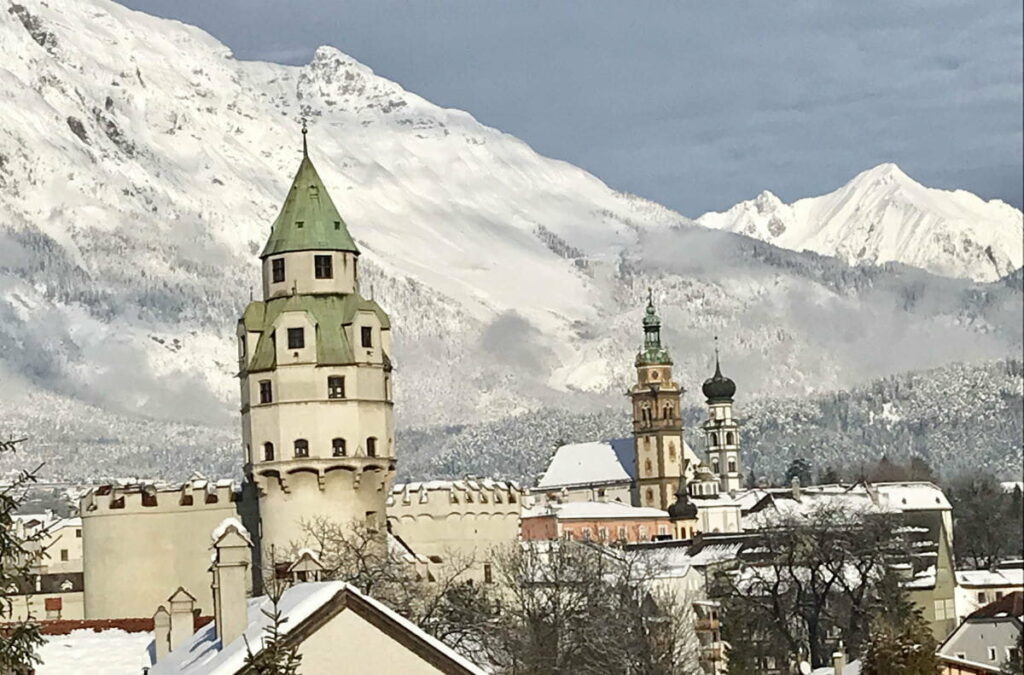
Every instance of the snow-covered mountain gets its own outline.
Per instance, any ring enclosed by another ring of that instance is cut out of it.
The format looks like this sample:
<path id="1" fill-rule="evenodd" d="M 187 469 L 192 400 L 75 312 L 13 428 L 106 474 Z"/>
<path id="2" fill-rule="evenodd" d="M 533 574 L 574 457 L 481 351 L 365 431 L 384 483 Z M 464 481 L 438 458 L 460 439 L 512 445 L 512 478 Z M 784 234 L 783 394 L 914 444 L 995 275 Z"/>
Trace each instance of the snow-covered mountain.
<path id="1" fill-rule="evenodd" d="M 700 225 L 754 237 L 795 251 L 806 250 L 837 257 L 851 264 L 876 264 L 893 261 L 916 266 L 940 275 L 990 281 L 1003 277 L 1024 265 L 1024 225 L 1021 211 L 999 200 L 985 201 L 970 192 L 926 188 L 906 175 L 896 164 L 886 163 L 862 172 L 836 191 L 786 204 L 768 190 L 723 212 L 710 212 L 696 219 Z"/>
<path id="2" fill-rule="evenodd" d="M 726 361 L 744 396 L 824 391 L 901 370 L 1005 356 L 1021 349 L 1021 288 L 940 278 L 903 267 L 848 268 L 846 264 L 699 227 L 660 205 L 615 191 L 578 167 L 540 156 L 519 140 L 478 123 L 468 113 L 436 107 L 331 47 L 319 48 L 310 64 L 298 67 L 235 60 L 223 45 L 194 27 L 128 10 L 106 0 L 24 0 L 0 6 L 0 436 L 46 426 L 60 432 L 44 454 L 51 459 L 75 451 L 74 437 L 86 447 L 173 458 L 137 418 L 157 418 L 185 426 L 170 431 L 194 446 L 203 424 L 230 430 L 237 408 L 233 337 L 236 318 L 259 283 L 257 258 L 300 157 L 299 119 L 309 117 L 311 156 L 363 252 L 363 287 L 390 312 L 395 330 L 397 420 L 403 426 L 488 421 L 543 406 L 582 409 L 618 404 L 629 377 L 647 287 L 654 287 L 679 375 L 692 391 L 707 374 L 712 335 L 719 334 Z"/>

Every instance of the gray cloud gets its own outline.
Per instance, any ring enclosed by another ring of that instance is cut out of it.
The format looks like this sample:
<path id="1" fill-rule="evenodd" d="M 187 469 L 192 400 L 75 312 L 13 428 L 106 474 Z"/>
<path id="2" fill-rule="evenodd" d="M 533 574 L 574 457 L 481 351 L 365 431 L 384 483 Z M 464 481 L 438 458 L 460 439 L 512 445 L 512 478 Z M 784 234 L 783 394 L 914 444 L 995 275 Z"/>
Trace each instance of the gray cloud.
<path id="1" fill-rule="evenodd" d="M 961 187 L 1020 206 L 1022 199 L 1022 8 L 1019 0 L 995 0 L 981 4 L 963 0 L 889 2 L 689 3 L 594 1 L 588 3 L 460 0 L 439 4 L 422 2 L 303 0 L 283 4 L 269 0 L 224 0 L 218 3 L 127 0 L 126 5 L 200 25 L 230 45 L 238 56 L 302 64 L 319 44 L 331 44 L 436 103 L 468 110 L 484 122 L 521 137 L 542 153 L 581 165 L 615 187 L 647 196 L 691 216 L 730 205 L 767 187 L 787 200 L 829 191 L 868 166 L 895 160 L 913 177 L 934 187 Z"/>

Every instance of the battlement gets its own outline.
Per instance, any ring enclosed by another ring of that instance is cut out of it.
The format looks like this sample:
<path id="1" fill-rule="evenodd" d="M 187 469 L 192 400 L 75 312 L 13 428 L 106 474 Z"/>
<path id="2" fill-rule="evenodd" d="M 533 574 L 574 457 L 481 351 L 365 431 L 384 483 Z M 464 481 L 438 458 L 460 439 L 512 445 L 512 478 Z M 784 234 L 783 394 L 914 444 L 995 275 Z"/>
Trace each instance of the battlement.
<path id="1" fill-rule="evenodd" d="M 79 506 L 81 517 L 87 518 L 99 515 L 111 515 L 145 513 L 164 513 L 180 511 L 194 511 L 208 509 L 221 509 L 241 500 L 241 490 L 234 480 L 227 479 L 212 481 L 197 478 L 175 485 L 146 482 L 101 485 L 90 489 L 80 499 Z"/>
<path id="2" fill-rule="evenodd" d="M 386 502 L 390 514 L 407 514 L 434 511 L 439 509 L 449 512 L 518 512 L 527 492 L 515 482 L 468 477 L 462 480 L 441 480 L 395 484 Z"/>

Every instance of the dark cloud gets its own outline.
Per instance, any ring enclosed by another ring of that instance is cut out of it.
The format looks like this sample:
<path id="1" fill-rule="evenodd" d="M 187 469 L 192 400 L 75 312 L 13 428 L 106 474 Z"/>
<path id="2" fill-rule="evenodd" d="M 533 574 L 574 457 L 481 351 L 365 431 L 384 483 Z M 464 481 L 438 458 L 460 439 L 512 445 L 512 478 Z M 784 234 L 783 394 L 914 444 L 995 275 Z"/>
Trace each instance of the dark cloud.
<path id="1" fill-rule="evenodd" d="M 787 200 L 829 191 L 867 167 L 893 160 L 916 179 L 935 187 L 959 188 L 1022 205 L 1022 7 L 1019 0 L 910 0 L 903 2 L 678 3 L 607 0 L 580 2 L 454 0 L 441 4 L 429 2 L 302 0 L 284 3 L 267 0 L 127 0 L 126 5 L 199 25 L 227 43 L 239 57 L 303 64 L 319 44 L 331 44 L 438 104 L 466 109 L 485 123 L 523 138 L 540 152 L 581 165 L 615 187 L 649 197 L 692 216 L 748 198 L 767 187 Z"/>

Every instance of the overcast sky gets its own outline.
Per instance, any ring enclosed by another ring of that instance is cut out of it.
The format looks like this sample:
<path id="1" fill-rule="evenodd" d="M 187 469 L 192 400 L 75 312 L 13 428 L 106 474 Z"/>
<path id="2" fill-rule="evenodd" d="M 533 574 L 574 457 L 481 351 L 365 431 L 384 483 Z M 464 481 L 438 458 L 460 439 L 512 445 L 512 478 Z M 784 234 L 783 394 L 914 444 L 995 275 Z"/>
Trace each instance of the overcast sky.
<path id="1" fill-rule="evenodd" d="M 124 5 L 198 25 L 229 45 L 239 58 L 303 65 L 320 44 L 332 45 L 436 104 L 467 110 L 484 123 L 520 137 L 542 154 L 576 163 L 616 188 L 646 196 L 694 217 L 770 189 L 787 201 L 832 190 L 860 171 L 885 161 L 895 161 L 912 177 L 929 186 L 964 189 L 1022 205 L 1022 4 L 1019 0 L 779 1 L 509 0 L 125 0 Z"/>

